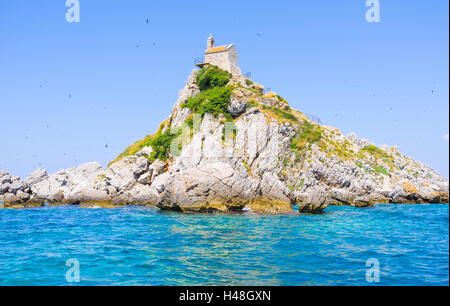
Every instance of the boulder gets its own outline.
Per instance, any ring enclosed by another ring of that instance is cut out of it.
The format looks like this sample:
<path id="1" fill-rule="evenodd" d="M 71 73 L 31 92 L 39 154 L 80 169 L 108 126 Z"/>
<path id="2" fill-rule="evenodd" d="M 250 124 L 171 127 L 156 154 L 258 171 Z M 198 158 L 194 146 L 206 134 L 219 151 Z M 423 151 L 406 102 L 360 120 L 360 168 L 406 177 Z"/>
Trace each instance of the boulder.
<path id="1" fill-rule="evenodd" d="M 354 200 L 356 196 L 357 195 L 353 192 L 347 189 L 337 188 L 332 188 L 330 192 L 330 204 L 337 205 L 351 205 L 351 204 Z"/>
<path id="2" fill-rule="evenodd" d="M 19 180 L 21 179 L 19 177 L 11 175 L 7 172 L 5 171 L 1 171 L 0 174 L 0 195 L 2 194 L 11 193 L 15 194 L 17 191 L 23 189 L 23 182 Z"/>
<path id="3" fill-rule="evenodd" d="M 146 158 L 142 157 L 133 156 L 129 156 L 111 165 L 104 173 L 104 175 L 111 185 L 119 190 L 123 190 L 128 188 L 132 188 L 134 184 L 136 184 L 140 176 L 144 174 L 148 170 L 150 162 Z"/>
<path id="4" fill-rule="evenodd" d="M 374 205 L 374 203 L 369 196 L 362 196 L 355 198 L 353 202 L 354 206 L 361 208 L 364 207 L 373 207 Z"/>
<path id="5" fill-rule="evenodd" d="M 8 192 L 14 194 L 15 194 L 19 191 L 24 189 L 25 187 L 23 182 L 19 180 L 16 180 L 9 184 L 8 188 Z"/>
<path id="6" fill-rule="evenodd" d="M 155 205 L 158 201 L 158 194 L 155 189 L 150 187 L 151 186 L 140 184 L 136 184 L 131 189 L 124 191 L 111 199 L 111 203 L 122 205 L 126 204 L 129 205 Z"/>
<path id="7" fill-rule="evenodd" d="M 227 108 L 228 112 L 235 118 L 236 118 L 243 114 L 246 110 L 247 102 L 244 100 L 237 99 L 233 97 L 232 97 L 230 102 Z"/>
<path id="8" fill-rule="evenodd" d="M 167 169 L 167 164 L 164 162 L 158 159 L 157 159 L 149 166 L 149 170 L 153 171 L 152 172 L 152 176 L 155 177 L 160 175 L 166 171 Z"/>
<path id="9" fill-rule="evenodd" d="M 26 203 L 29 200 L 30 196 L 29 194 L 24 192 L 20 190 L 18 190 L 15 194 L 13 193 L 7 193 L 1 196 L 4 198 L 2 199 L 5 203 L 7 205 L 13 205 Z"/>
<path id="10" fill-rule="evenodd" d="M 297 200 L 299 204 L 299 212 L 304 213 L 320 213 L 328 206 L 329 200 L 329 193 L 326 186 L 322 185 L 315 185 L 297 196 Z"/>
<path id="11" fill-rule="evenodd" d="M 249 178 L 245 171 L 236 170 L 228 164 L 217 162 L 184 169 L 176 169 L 161 176 L 162 181 L 157 179 L 152 186 L 161 194 L 157 206 L 162 209 L 175 210 L 186 212 L 240 212 L 245 207 L 249 207 L 252 211 L 260 213 L 292 213 L 290 198 L 285 193 L 286 188 L 275 175 L 267 174 L 260 180 Z"/>
<path id="12" fill-rule="evenodd" d="M 103 171 L 102 166 L 98 163 L 87 163 L 76 167 L 65 169 L 46 177 L 42 171 L 30 177 L 29 182 L 33 182 L 30 186 L 32 195 L 30 201 L 64 202 L 70 204 L 76 204 L 85 201 L 97 200 L 107 194 L 94 189 L 94 185 L 97 178 Z"/>
<path id="13" fill-rule="evenodd" d="M 285 214 L 292 213 L 292 207 L 290 197 L 290 192 L 286 187 L 279 179 L 276 175 L 268 172 L 264 174 L 257 192 L 260 195 L 252 198 L 247 206 L 253 212 L 258 213 Z"/>
<path id="14" fill-rule="evenodd" d="M 47 177 L 47 171 L 43 169 L 38 169 L 33 172 L 24 180 L 24 184 L 27 186 L 31 186 L 41 181 Z"/>
<path id="15" fill-rule="evenodd" d="M 196 168 L 178 169 L 172 172 L 166 184 L 160 186 L 162 194 L 158 203 L 159 208 L 171 210 L 180 210 L 184 212 L 191 212 L 240 211 L 245 206 L 247 199 L 244 194 L 243 186 L 235 175 L 234 169 L 227 164 L 221 163 L 215 163 L 217 164 L 203 165 Z"/>

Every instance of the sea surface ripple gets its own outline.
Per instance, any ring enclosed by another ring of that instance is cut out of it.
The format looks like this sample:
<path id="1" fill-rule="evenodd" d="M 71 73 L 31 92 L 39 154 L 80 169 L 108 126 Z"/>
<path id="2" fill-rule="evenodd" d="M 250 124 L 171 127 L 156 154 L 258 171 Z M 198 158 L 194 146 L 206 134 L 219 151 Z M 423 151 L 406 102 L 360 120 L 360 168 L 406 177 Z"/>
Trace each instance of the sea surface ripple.
<path id="1" fill-rule="evenodd" d="M 246 214 L 238 215 L 194 215 L 160 211 L 152 208 L 128 207 L 113 209 L 92 209 L 70 206 L 14 210 L 0 209 L 0 285 L 217 285 L 449 285 L 449 205 L 394 205 L 380 204 L 373 208 L 359 209 L 351 207 L 328 207 L 322 215 L 283 215 L 279 216 Z M 80 264 L 80 283 L 68 283 L 66 279 L 66 260 L 76 258 Z M 367 259 L 377 259 L 380 265 L 380 278 L 378 283 L 366 282 Z"/>

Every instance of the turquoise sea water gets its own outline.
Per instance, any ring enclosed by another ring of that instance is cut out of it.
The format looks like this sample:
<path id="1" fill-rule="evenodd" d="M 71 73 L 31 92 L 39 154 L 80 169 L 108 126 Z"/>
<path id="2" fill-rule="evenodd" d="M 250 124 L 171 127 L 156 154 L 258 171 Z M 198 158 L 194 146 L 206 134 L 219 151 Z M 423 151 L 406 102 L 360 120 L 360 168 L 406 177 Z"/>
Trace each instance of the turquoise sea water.
<path id="1" fill-rule="evenodd" d="M 248 214 L 240 215 L 190 215 L 160 211 L 151 208 L 131 207 L 112 209 L 87 209 L 76 207 L 61 207 L 15 210 L 0 209 L 0 285 L 70 285 L 66 280 L 66 260 L 76 258 L 80 265 L 80 285 L 374 285 L 366 281 L 366 261 L 371 258 L 378 259 L 380 266 L 380 285 L 449 285 L 449 205 L 377 205 L 373 208 L 328 207 L 323 215 L 300 215 L 266 216 Z"/>

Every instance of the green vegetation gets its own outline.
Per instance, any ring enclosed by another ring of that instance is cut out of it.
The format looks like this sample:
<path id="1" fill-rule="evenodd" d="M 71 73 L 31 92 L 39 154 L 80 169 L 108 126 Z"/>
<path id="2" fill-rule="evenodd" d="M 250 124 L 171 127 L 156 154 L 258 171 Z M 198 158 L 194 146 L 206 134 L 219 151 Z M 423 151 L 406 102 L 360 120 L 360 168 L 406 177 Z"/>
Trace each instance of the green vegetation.
<path id="1" fill-rule="evenodd" d="M 290 111 L 283 110 L 279 108 L 264 105 L 262 109 L 268 113 L 273 117 L 274 117 L 281 120 L 279 121 L 288 121 L 292 123 L 298 123 L 299 121 L 297 117 L 289 110 Z"/>
<path id="2" fill-rule="evenodd" d="M 362 150 L 367 152 L 373 155 L 377 155 L 387 158 L 391 157 L 384 151 L 385 150 L 380 149 L 374 145 L 370 145 L 363 148 Z"/>
<path id="3" fill-rule="evenodd" d="M 363 168 L 363 164 L 361 162 L 357 161 L 355 161 L 356 166 L 360 167 L 358 168 Z"/>
<path id="4" fill-rule="evenodd" d="M 249 86 L 253 85 L 253 82 L 251 80 L 247 79 L 246 80 L 246 85 Z"/>
<path id="5" fill-rule="evenodd" d="M 160 126 L 157 132 L 153 135 L 148 135 L 144 138 L 140 140 L 136 141 L 136 142 L 129 146 L 120 154 L 112 161 L 107 165 L 109 166 L 128 156 L 130 156 L 134 155 L 138 152 L 143 148 L 151 145 L 151 142 L 153 138 L 160 134 L 165 124 L 165 122 L 163 122 Z"/>
<path id="6" fill-rule="evenodd" d="M 292 139 L 291 148 L 293 150 L 302 151 L 309 145 L 319 142 L 322 138 L 322 129 L 318 126 L 314 125 L 308 121 L 304 121 L 302 125 L 297 132 L 297 134 L 293 140 Z"/>
<path id="7" fill-rule="evenodd" d="M 376 166 L 373 170 L 377 172 L 385 175 L 388 176 L 390 175 L 388 171 L 384 168 L 380 166 Z"/>
<path id="8" fill-rule="evenodd" d="M 167 160 L 169 156 L 170 148 L 172 141 L 179 135 L 173 134 L 171 134 L 169 130 L 164 133 L 157 136 L 152 140 L 151 139 L 150 145 L 152 146 L 153 152 L 151 153 L 150 160 L 154 161 L 154 160 L 158 159 L 162 161 L 166 161 Z M 179 149 L 181 149 L 180 146 Z"/>
<path id="9" fill-rule="evenodd" d="M 234 87 L 229 86 L 225 87 L 214 87 L 205 91 L 201 91 L 198 95 L 194 97 L 188 98 L 186 103 L 182 104 L 182 107 L 186 107 L 192 110 L 192 112 L 200 114 L 203 117 L 205 113 L 210 113 L 217 117 L 220 114 L 224 114 L 227 119 L 231 121 L 232 117 L 231 115 L 227 110 L 228 105 L 230 101 L 233 88 Z"/>
<path id="10" fill-rule="evenodd" d="M 351 148 L 351 144 L 348 140 L 340 141 L 336 142 L 328 138 L 327 139 L 328 146 L 322 145 L 323 149 L 323 150 L 327 150 L 327 155 L 330 156 L 334 154 L 335 155 L 345 160 L 348 160 L 354 157 L 354 152 Z"/>
<path id="11" fill-rule="evenodd" d="M 385 151 L 379 148 L 374 145 L 370 145 L 363 148 L 361 151 L 372 155 L 377 160 L 381 160 L 390 167 L 391 171 L 395 168 L 394 161 L 394 157 L 390 155 Z"/>
<path id="12" fill-rule="evenodd" d="M 293 191 L 300 190 L 301 190 L 301 189 L 305 184 L 305 179 L 303 178 L 299 184 L 292 186 L 288 186 L 289 190 Z"/>
<path id="13" fill-rule="evenodd" d="M 203 119 L 204 114 L 209 113 L 217 117 L 220 114 L 224 114 L 227 120 L 232 120 L 232 115 L 226 110 L 231 99 L 231 95 L 234 88 L 231 86 L 226 86 L 230 80 L 232 76 L 229 72 L 223 70 L 213 65 L 206 65 L 197 73 L 196 77 L 198 85 L 201 91 L 194 97 L 188 98 L 186 102 L 181 106 L 191 109 L 193 113 L 200 114 Z M 192 128 L 193 121 L 189 117 L 186 123 Z"/>
<path id="14" fill-rule="evenodd" d="M 259 105 L 254 99 L 250 99 L 247 103 L 247 109 L 255 107 L 259 107 Z"/>
<path id="15" fill-rule="evenodd" d="M 248 174 L 251 175 L 251 169 L 247 162 L 248 161 L 243 160 L 245 161 L 242 161 L 243 166 L 244 166 L 247 171 Z"/>
<path id="16" fill-rule="evenodd" d="M 194 120 L 192 115 L 193 114 L 189 115 L 187 119 L 186 118 L 185 122 L 192 131 L 194 127 Z"/>
<path id="17" fill-rule="evenodd" d="M 232 77 L 230 73 L 217 67 L 213 65 L 206 65 L 197 73 L 196 77 L 197 83 L 201 91 L 211 89 L 217 87 L 222 87 L 228 84 L 228 83 Z"/>
<path id="18" fill-rule="evenodd" d="M 145 147 L 151 146 L 153 151 L 152 150 L 151 156 L 147 157 L 149 160 L 153 161 L 159 159 L 165 161 L 169 158 L 170 145 L 173 139 L 174 139 L 179 135 L 172 134 L 168 131 L 162 134 L 163 129 L 167 122 L 163 122 L 160 126 L 157 132 L 153 135 L 149 135 L 142 139 L 137 141 L 131 145 L 127 147 L 124 151 L 111 162 L 107 165 L 109 166 L 128 156 L 133 156 Z"/>
<path id="19" fill-rule="evenodd" d="M 300 188 L 304 186 L 305 184 L 305 180 L 303 177 L 299 185 Z"/>
<path id="20" fill-rule="evenodd" d="M 286 104 L 290 104 L 286 101 L 288 100 L 286 100 L 282 97 L 280 95 L 276 95 L 277 99 L 281 102 L 285 103 Z"/>
<path id="21" fill-rule="evenodd" d="M 222 141 L 225 141 L 228 133 L 232 134 L 233 140 L 236 140 L 237 134 L 237 128 L 233 121 L 228 121 L 224 126 L 222 130 Z"/>

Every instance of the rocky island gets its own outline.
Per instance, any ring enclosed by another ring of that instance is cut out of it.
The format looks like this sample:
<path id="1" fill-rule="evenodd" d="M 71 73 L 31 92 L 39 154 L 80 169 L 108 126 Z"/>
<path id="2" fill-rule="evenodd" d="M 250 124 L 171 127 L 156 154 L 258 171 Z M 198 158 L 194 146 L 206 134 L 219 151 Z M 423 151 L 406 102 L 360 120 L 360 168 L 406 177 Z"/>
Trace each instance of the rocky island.
<path id="1" fill-rule="evenodd" d="M 161 209 L 188 212 L 235 212 L 250 211 L 258 213 L 292 213 L 292 205 L 298 205 L 300 212 L 319 213 L 329 205 L 371 206 L 375 203 L 449 203 L 449 182 L 430 167 L 400 153 L 396 147 L 379 146 L 352 133 L 345 136 L 336 128 L 320 124 L 301 112 L 291 108 L 285 99 L 242 75 L 237 67 L 237 55 L 233 46 L 216 47 L 210 37 L 205 58 L 189 77 L 168 119 L 162 123 L 156 133 L 132 144 L 105 168 L 95 162 L 49 174 L 40 168 L 24 180 L 0 170 L 0 199 L 6 207 L 31 207 L 63 204 L 114 207 L 120 205 L 151 205 Z"/>

